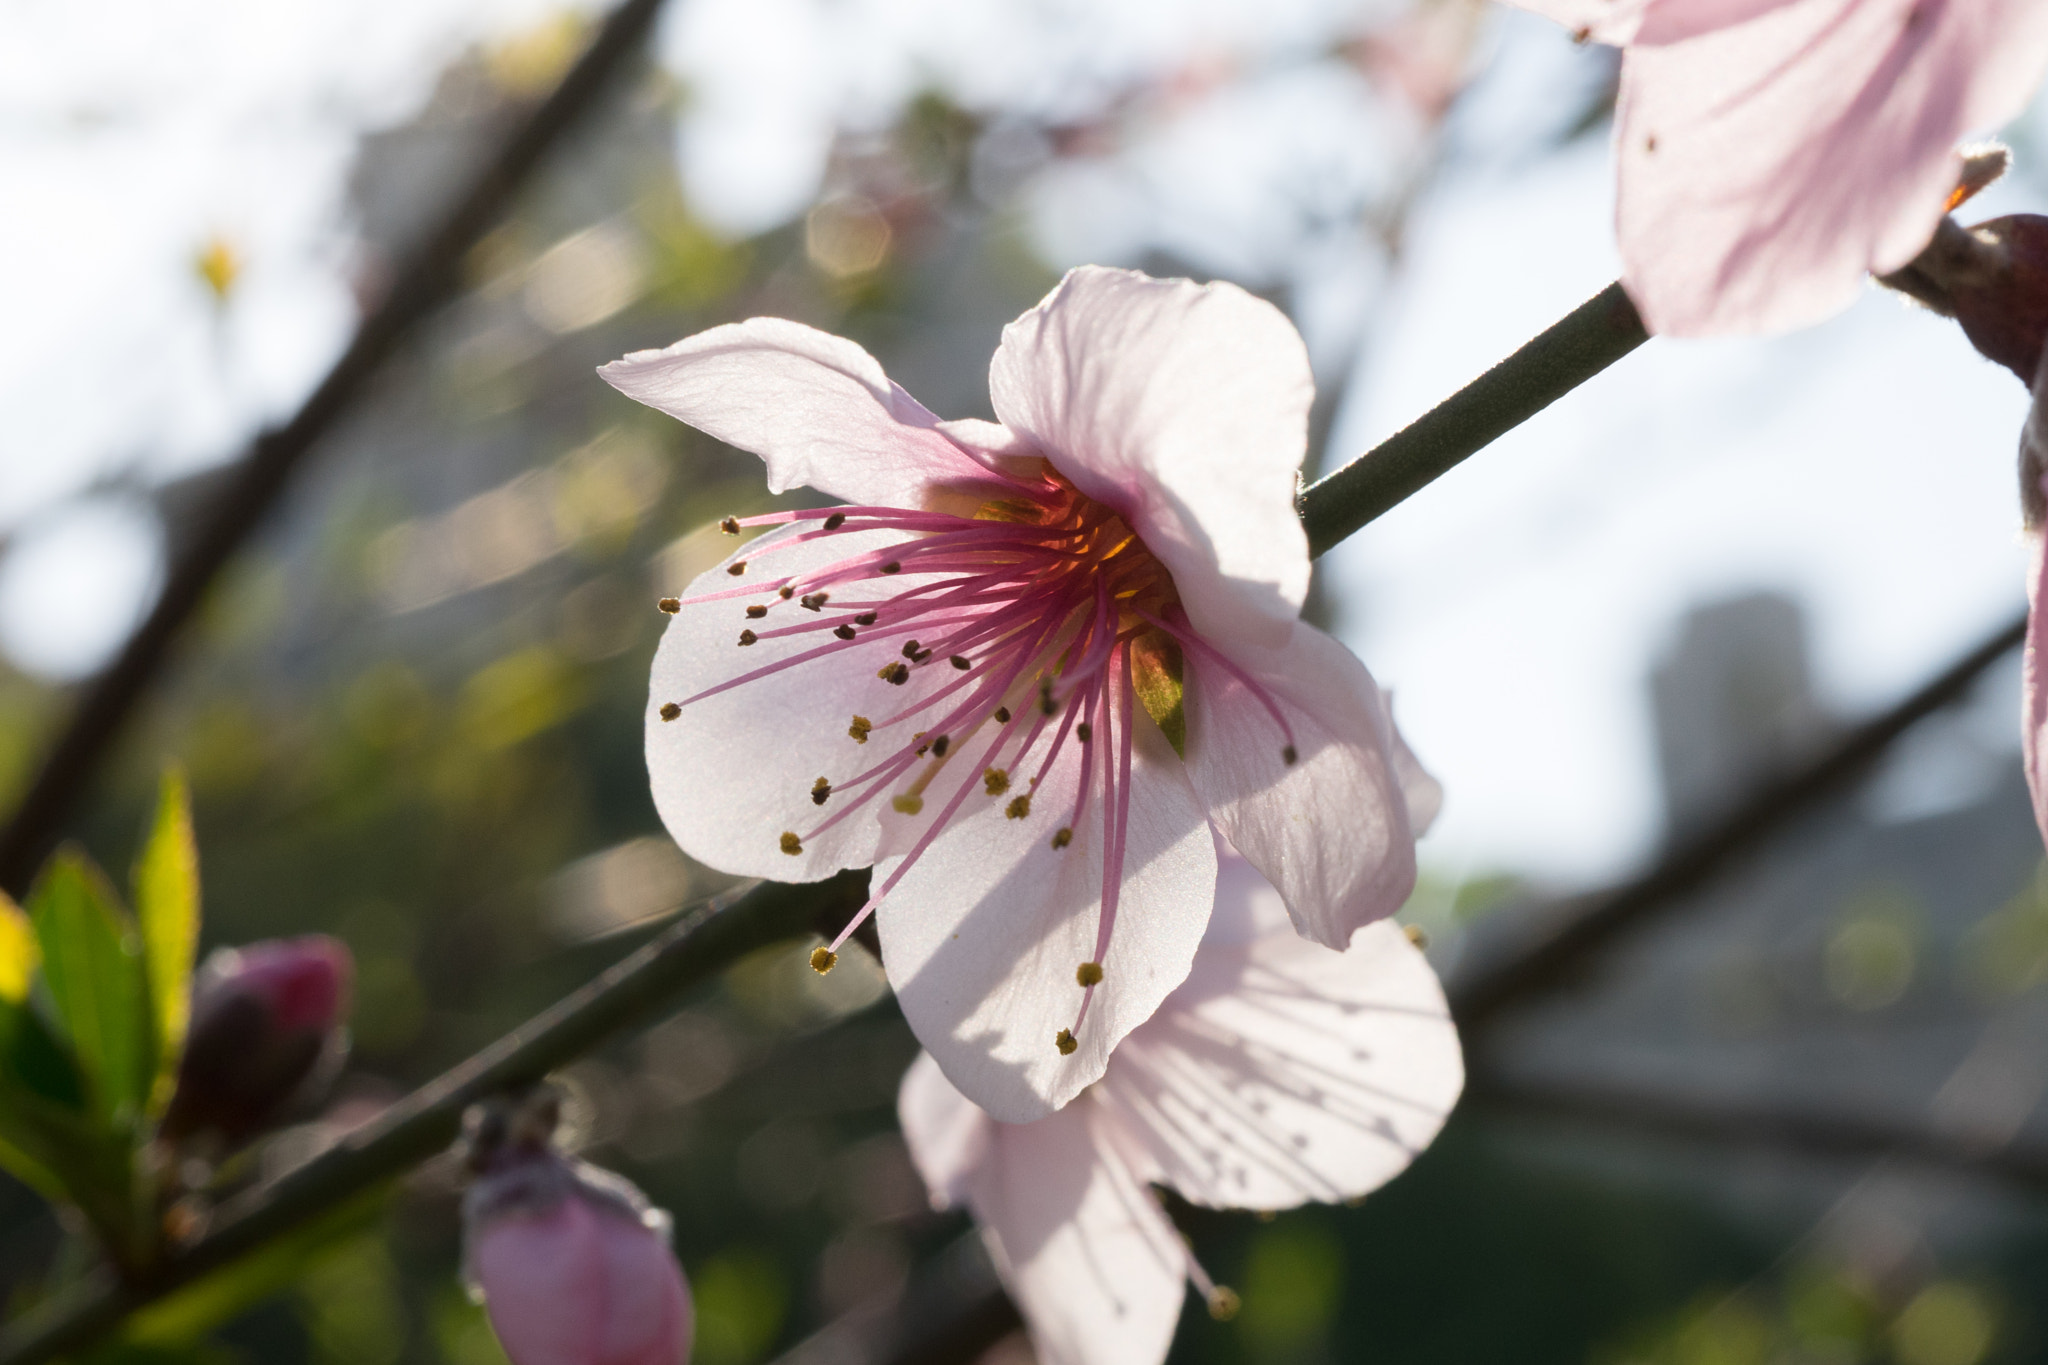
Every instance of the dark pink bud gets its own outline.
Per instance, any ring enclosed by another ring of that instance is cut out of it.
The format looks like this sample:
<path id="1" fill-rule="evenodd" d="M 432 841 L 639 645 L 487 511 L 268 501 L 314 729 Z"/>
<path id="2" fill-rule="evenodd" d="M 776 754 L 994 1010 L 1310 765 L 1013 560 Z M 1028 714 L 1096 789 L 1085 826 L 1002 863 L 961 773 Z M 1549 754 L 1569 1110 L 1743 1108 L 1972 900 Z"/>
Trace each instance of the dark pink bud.
<path id="1" fill-rule="evenodd" d="M 2048 216 L 2015 215 L 1986 222 L 1968 230 L 1973 237 L 1987 244 L 1998 267 L 1984 279 L 1951 291 L 1958 322 L 1981 354 L 2013 370 L 2025 384 L 2032 385 L 2038 372 L 2044 337 L 2048 335 Z"/>
<path id="2" fill-rule="evenodd" d="M 494 1330 L 513 1365 L 687 1365 L 694 1315 L 684 1275 L 670 1248 L 668 1215 L 650 1206 L 636 1188 L 610 1173 L 540 1150 L 510 1154 L 473 1184 L 464 1201 L 466 1269 L 473 1289 L 481 1294 Z"/>
<path id="3" fill-rule="evenodd" d="M 236 1146 L 275 1123 L 309 1089 L 334 1074 L 347 1047 L 343 1026 L 348 1012 L 353 962 L 346 946 L 332 937 L 312 935 L 216 951 L 203 965 L 195 981 L 191 1024 L 174 1094 L 162 1132 L 173 1140 L 204 1133 L 217 1136 L 225 1146 Z"/>

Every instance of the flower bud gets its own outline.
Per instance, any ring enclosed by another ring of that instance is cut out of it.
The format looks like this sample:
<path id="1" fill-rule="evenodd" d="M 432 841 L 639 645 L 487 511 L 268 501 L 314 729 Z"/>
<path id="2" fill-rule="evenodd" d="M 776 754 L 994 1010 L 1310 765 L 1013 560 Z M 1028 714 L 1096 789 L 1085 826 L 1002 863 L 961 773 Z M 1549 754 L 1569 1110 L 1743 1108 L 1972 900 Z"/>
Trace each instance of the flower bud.
<path id="1" fill-rule="evenodd" d="M 190 1027 L 173 1097 L 161 1130 L 173 1142 L 206 1133 L 232 1148 L 274 1125 L 298 1100 L 333 1076 L 346 1052 L 346 1022 L 353 964 L 345 944 L 321 934 L 219 950 L 207 959 L 195 980 Z"/>
<path id="2" fill-rule="evenodd" d="M 687 1365 L 694 1316 L 685 1280 L 669 1244 L 669 1219 L 624 1179 L 544 1149 L 514 1148 L 493 1159 L 464 1198 L 465 1268 L 472 1290 L 482 1298 L 493 1328 L 512 1365 Z"/>

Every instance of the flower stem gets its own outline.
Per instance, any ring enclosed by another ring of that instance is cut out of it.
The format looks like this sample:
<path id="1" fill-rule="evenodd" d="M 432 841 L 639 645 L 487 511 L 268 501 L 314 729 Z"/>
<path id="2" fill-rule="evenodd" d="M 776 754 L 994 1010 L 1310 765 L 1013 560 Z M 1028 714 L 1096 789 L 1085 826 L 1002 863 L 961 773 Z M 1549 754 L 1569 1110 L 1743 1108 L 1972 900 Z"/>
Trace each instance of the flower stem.
<path id="1" fill-rule="evenodd" d="M 1302 490 L 1297 501 L 1313 556 L 1319 556 L 1480 449 L 1639 347 L 1649 336 L 1634 306 L 1617 281 L 1385 442 Z"/>

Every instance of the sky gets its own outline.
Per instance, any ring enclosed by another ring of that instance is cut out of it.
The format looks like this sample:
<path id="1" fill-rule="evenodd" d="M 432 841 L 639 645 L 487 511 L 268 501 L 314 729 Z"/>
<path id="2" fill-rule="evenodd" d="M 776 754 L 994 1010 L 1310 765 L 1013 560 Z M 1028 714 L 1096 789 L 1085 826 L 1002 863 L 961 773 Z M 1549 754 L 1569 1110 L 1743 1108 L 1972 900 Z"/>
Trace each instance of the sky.
<path id="1" fill-rule="evenodd" d="M 1455 874 L 1508 868 L 1566 884 L 1613 877 L 1652 850 L 1662 825 L 1642 679 L 1687 606 L 1758 587 L 1792 591 L 1807 605 L 1818 686 L 1830 708 L 1859 715 L 1908 690 L 2022 602 L 2012 460 L 2025 394 L 1942 322 L 1874 291 L 1832 323 L 1772 341 L 1653 342 L 1342 546 L 1326 562 L 1350 643 L 1395 696 L 1398 722 L 1448 794 L 1424 861 Z M 1129 263 L 1156 252 L 1278 292 L 1302 321 L 1323 384 L 1346 385 L 1332 449 L 1364 451 L 1603 286 L 1616 272 L 1605 136 L 1564 137 L 1605 79 L 1610 58 L 1524 13 L 1488 15 L 1469 58 L 1475 81 L 1433 143 L 1417 112 L 1325 50 L 1401 9 L 1396 0 L 691 0 L 671 6 L 658 51 L 689 92 L 675 142 L 692 206 L 725 232 L 750 233 L 799 213 L 816 194 L 835 128 L 878 128 L 923 87 L 1014 120 L 1027 228 L 1050 264 Z M 255 425 L 288 411 L 342 345 L 355 313 L 344 179 L 355 136 L 409 115 L 463 44 L 539 22 L 546 0 L 109 1 L 89 14 L 57 0 L 0 0 L 14 40 L 0 51 L 0 171 L 34 212 L 0 215 L 12 324 L 0 344 L 0 651 L 45 677 L 78 677 L 114 648 L 154 590 L 161 536 L 131 487 L 227 458 Z M 1048 165 L 1030 124 L 1095 119 L 1143 80 L 1165 93 L 1122 119 L 1113 148 Z M 243 266 L 230 308 L 215 304 L 191 263 L 215 239 L 231 245 Z M 1993 189 L 1984 214 L 2041 207 L 2047 174 Z M 2023 167 L 2048 143 L 2048 115 L 2035 114 L 2018 143 Z"/>

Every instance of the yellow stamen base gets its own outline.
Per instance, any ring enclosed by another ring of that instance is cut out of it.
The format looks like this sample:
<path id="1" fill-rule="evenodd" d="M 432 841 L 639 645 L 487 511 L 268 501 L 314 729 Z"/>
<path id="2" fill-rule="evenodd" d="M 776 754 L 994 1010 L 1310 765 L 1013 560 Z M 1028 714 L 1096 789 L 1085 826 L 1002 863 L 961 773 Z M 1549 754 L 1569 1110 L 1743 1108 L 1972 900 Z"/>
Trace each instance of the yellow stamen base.
<path id="1" fill-rule="evenodd" d="M 921 797 L 907 794 L 893 797 L 891 803 L 893 808 L 898 812 L 905 815 L 914 816 L 921 812 L 923 805 Z"/>

